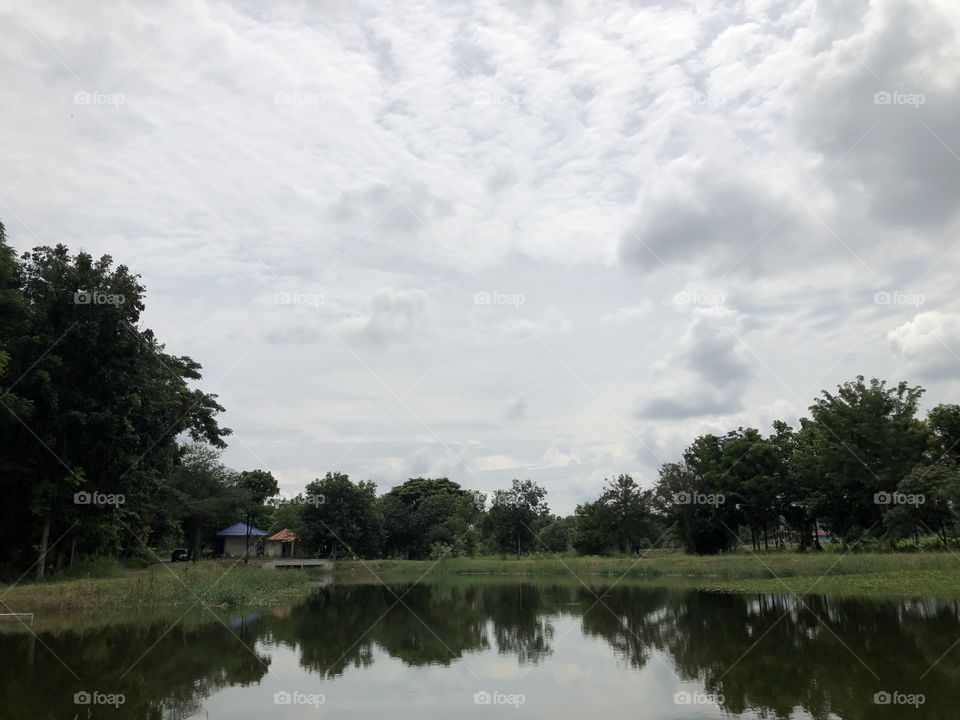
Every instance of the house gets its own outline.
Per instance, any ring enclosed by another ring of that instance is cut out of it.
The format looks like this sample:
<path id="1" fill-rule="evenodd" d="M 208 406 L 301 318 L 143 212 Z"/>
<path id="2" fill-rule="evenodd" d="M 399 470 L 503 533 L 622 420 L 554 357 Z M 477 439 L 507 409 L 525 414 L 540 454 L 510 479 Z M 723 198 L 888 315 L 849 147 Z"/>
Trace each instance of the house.
<path id="1" fill-rule="evenodd" d="M 214 557 L 243 557 L 247 551 L 247 541 L 248 527 L 244 522 L 239 522 L 217 533 L 214 542 Z M 267 532 L 251 526 L 249 530 L 249 554 L 255 557 L 262 554 L 263 550 L 262 540 L 267 536 Z"/>
<path id="2" fill-rule="evenodd" d="M 264 557 L 279 557 L 284 558 L 293 556 L 296 536 L 293 532 L 285 528 L 264 540 Z"/>
<path id="3" fill-rule="evenodd" d="M 294 533 L 285 527 L 284 529 L 265 539 L 264 544 L 264 557 L 270 557 L 288 558 L 293 556 L 296 537 Z"/>

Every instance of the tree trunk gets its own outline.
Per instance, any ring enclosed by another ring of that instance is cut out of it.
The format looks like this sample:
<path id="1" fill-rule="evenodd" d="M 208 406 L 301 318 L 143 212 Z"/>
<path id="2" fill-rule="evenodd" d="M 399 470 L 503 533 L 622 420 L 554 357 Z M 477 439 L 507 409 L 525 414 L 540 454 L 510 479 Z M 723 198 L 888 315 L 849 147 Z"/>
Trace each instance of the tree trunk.
<path id="1" fill-rule="evenodd" d="M 245 550 L 244 563 L 248 565 L 249 559 L 250 531 L 251 513 L 248 512 L 246 517 L 245 540 Z"/>
<path id="2" fill-rule="evenodd" d="M 36 571 L 36 580 L 40 581 L 44 580 L 46 561 L 46 557 L 48 546 L 51 522 L 49 515 L 45 518 L 42 530 L 39 552 L 39 556 Z"/>

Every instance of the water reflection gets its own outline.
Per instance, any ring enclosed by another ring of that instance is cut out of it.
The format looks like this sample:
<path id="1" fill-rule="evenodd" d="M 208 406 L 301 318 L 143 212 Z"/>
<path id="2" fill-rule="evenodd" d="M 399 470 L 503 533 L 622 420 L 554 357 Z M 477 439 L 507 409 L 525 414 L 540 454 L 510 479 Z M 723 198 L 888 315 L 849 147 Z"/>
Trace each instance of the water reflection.
<path id="1" fill-rule="evenodd" d="M 596 693 L 597 710 L 642 704 L 645 717 L 705 717 L 712 713 L 777 718 L 952 718 L 960 704 L 960 660 L 958 607 L 952 602 L 875 602 L 837 598 L 715 594 L 623 585 L 587 588 L 580 584 L 512 582 L 493 579 L 396 586 L 346 585 L 321 588 L 303 604 L 223 618 L 223 623 L 201 618 L 145 620 L 55 632 L 0 634 L 0 718 L 110 718 L 267 717 L 316 717 L 316 710 L 272 706 L 276 678 L 337 697 L 339 715 L 349 715 L 378 693 L 406 692 L 393 681 L 407 668 L 431 669 L 416 676 L 423 685 L 413 702 L 426 703 L 457 717 L 477 711 L 449 688 L 505 685 L 532 696 L 520 712 L 539 716 L 554 701 L 553 715 L 578 717 L 584 713 L 572 703 Z M 673 704 L 674 692 L 686 686 L 722 697 L 718 707 L 687 708 Z M 874 705 L 875 692 L 923 693 L 920 707 Z M 73 694 L 97 691 L 125 696 L 120 707 L 76 705 Z"/>

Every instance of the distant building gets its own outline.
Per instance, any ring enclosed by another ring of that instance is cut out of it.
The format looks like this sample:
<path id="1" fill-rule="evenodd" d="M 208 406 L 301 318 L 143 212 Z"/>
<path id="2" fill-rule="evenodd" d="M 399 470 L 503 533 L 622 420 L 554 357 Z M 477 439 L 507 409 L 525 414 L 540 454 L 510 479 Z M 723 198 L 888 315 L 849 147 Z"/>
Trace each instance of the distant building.
<path id="1" fill-rule="evenodd" d="M 821 544 L 825 542 L 835 543 L 837 540 L 836 536 L 830 531 L 822 529 L 817 529 L 815 533 L 816 538 Z"/>
<path id="2" fill-rule="evenodd" d="M 283 558 L 293 557 L 296 538 L 295 534 L 285 527 L 284 529 L 265 539 L 264 542 L 264 556 L 272 558 L 276 557 Z"/>
<path id="3" fill-rule="evenodd" d="M 214 542 L 214 557 L 243 557 L 247 550 L 247 524 L 239 522 L 217 533 Z M 250 555 L 255 557 L 263 554 L 262 540 L 267 537 L 267 532 L 251 526 L 249 532 L 250 540 L 249 547 Z"/>

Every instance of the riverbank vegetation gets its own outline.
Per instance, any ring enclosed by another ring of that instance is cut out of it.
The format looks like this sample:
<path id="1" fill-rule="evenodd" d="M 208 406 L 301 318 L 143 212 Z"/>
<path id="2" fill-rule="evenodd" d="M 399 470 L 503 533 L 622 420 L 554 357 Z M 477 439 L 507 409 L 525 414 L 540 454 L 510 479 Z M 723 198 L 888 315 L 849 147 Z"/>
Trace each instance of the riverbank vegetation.
<path id="1" fill-rule="evenodd" d="M 0 587 L 0 612 L 23 612 L 112 610 L 119 611 L 142 608 L 171 608 L 194 609 L 274 605 L 301 599 L 310 592 L 310 582 L 318 577 L 300 570 L 265 571 L 256 566 L 246 566 L 235 561 L 227 562 L 204 561 L 199 563 L 157 566 L 135 573 L 124 573 L 110 577 L 96 577 Z"/>
<path id="2" fill-rule="evenodd" d="M 820 553 L 773 552 L 756 554 L 745 552 L 708 556 L 697 556 L 681 553 L 655 552 L 639 557 L 585 557 L 573 555 L 544 555 L 519 560 L 499 557 L 449 558 L 438 561 L 375 560 L 339 562 L 334 572 L 335 582 L 429 582 L 436 579 L 496 577 L 567 579 L 581 585 L 640 582 L 654 586 L 698 589 L 740 593 L 782 593 L 801 596 L 832 594 L 883 597 L 919 597 L 960 598 L 960 557 L 947 553 L 914 554 L 884 553 L 845 553 L 839 550 Z"/>

